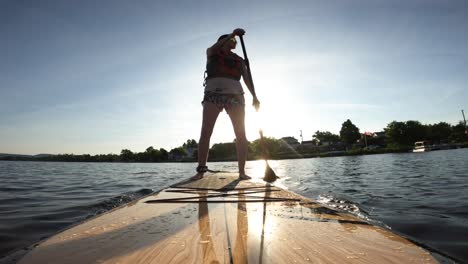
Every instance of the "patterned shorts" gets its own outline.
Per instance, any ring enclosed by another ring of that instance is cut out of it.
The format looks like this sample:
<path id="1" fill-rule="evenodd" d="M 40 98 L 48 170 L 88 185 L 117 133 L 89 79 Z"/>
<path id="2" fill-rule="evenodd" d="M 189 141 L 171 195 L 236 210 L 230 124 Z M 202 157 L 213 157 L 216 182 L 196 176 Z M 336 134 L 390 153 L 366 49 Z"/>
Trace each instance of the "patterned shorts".
<path id="1" fill-rule="evenodd" d="M 238 105 L 243 106 L 245 106 L 245 100 L 243 94 L 222 94 L 211 92 L 206 92 L 203 99 L 202 104 L 202 106 L 205 102 L 209 102 L 215 104 L 222 111 L 223 109 L 227 109 L 232 106 Z"/>

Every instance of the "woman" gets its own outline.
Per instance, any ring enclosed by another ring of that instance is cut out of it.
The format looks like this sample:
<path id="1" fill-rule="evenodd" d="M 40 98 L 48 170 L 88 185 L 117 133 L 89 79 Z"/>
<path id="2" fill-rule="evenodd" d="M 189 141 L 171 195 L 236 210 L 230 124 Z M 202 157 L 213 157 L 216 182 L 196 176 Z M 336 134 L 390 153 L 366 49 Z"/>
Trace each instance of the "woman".
<path id="1" fill-rule="evenodd" d="M 205 86 L 205 94 L 203 100 L 203 119 L 201 133 L 198 148 L 198 161 L 197 174 L 200 178 L 208 169 L 206 165 L 208 157 L 209 146 L 210 140 L 216 120 L 220 112 L 225 109 L 232 122 L 236 138 L 236 147 L 239 170 L 239 178 L 243 180 L 252 178 L 245 174 L 245 164 L 247 157 L 247 141 L 245 133 L 245 104 L 243 88 L 240 82 L 241 76 L 253 97 L 253 106 L 258 110 L 260 104 L 256 96 L 249 73 L 243 59 L 231 51 L 236 47 L 237 42 L 234 36 L 241 36 L 246 33 L 243 29 L 237 28 L 232 33 L 220 36 L 218 40 L 214 45 L 207 49 L 207 60 Z"/>

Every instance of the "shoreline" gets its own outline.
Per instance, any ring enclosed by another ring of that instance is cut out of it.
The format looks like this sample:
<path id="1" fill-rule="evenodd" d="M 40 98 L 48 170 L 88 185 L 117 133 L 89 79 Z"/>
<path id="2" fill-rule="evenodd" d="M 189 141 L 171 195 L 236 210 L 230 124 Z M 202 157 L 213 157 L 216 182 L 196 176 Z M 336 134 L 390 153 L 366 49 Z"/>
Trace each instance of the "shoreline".
<path id="1" fill-rule="evenodd" d="M 382 148 L 369 150 L 367 149 L 353 149 L 345 151 L 333 151 L 317 153 L 301 153 L 297 152 L 285 153 L 284 154 L 278 153 L 269 157 L 268 160 L 280 160 L 297 159 L 320 158 L 330 157 L 353 156 L 399 153 L 412 153 L 412 147 L 401 147 L 399 148 Z M 53 160 L 53 158 L 49 160 L 41 158 L 36 158 L 20 156 L 6 156 L 0 158 L 0 161 L 22 161 L 45 162 L 59 162 L 82 163 L 193 163 L 198 161 L 193 158 L 189 159 L 156 161 L 112 161 L 99 161 L 67 160 L 69 161 L 61 160 Z M 448 148 L 432 150 L 430 151 L 448 150 L 468 148 L 468 142 L 451 145 Z M 237 157 L 226 157 L 224 158 L 217 158 L 209 159 L 208 162 L 233 162 L 237 161 Z M 252 157 L 248 157 L 247 161 L 265 160 L 260 156 L 257 155 Z M 78 157 L 85 155 L 74 155 Z"/>

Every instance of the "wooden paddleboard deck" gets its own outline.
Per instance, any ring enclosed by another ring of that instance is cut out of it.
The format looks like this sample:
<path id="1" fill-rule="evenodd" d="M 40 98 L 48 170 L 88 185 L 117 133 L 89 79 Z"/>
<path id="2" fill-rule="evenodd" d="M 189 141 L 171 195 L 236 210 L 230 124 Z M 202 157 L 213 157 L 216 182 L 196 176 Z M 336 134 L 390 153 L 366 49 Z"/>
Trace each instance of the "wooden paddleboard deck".
<path id="1" fill-rule="evenodd" d="M 155 194 L 150 195 L 70 228 L 38 244 L 18 262 L 22 264 L 31 263 L 373 263 L 437 263 L 431 253 L 409 241 L 385 229 L 372 225 L 353 215 L 336 211 L 291 192 L 259 182 L 241 181 L 233 174 L 216 173 L 207 175 L 201 179 L 182 182 Z"/>

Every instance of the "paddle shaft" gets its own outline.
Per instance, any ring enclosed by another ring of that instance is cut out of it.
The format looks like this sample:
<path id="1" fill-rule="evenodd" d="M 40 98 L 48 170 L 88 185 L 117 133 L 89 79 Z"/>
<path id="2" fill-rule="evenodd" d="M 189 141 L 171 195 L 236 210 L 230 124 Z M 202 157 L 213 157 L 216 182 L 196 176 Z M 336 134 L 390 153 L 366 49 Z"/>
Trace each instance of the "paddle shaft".
<path id="1" fill-rule="evenodd" d="M 244 60 L 247 67 L 248 72 L 249 76 L 249 80 L 252 86 L 252 90 L 255 91 L 253 80 L 251 72 L 250 65 L 247 54 L 244 41 L 243 38 L 242 34 L 241 36 L 239 36 L 241 43 L 242 48 L 244 56 Z"/>
<path id="2" fill-rule="evenodd" d="M 245 64 L 246 64 L 250 81 L 253 90 L 255 90 L 254 87 L 253 80 L 251 72 L 250 65 L 248 58 L 247 53 L 245 46 L 244 40 L 242 35 L 239 36 L 240 39 L 244 57 Z M 260 130 L 260 138 L 262 143 L 264 142 L 262 130 Z M 264 154 L 265 153 L 266 153 L 264 146 L 262 146 Z M 263 145 L 265 144 L 260 144 Z"/>
<path id="3" fill-rule="evenodd" d="M 255 91 L 254 87 L 253 80 L 251 72 L 250 65 L 247 54 L 244 41 L 243 38 L 242 34 L 241 36 L 239 36 L 241 43 L 242 48 L 244 56 L 244 60 L 247 67 L 249 77 L 252 87 L 253 91 Z M 260 129 L 259 134 L 260 132 L 260 139 L 262 144 L 261 145 L 263 153 L 266 163 L 267 169 L 266 171 L 270 170 L 275 176 L 276 178 L 276 175 L 269 165 L 267 159 L 267 152 L 265 139 L 264 139 L 262 130 Z"/>

